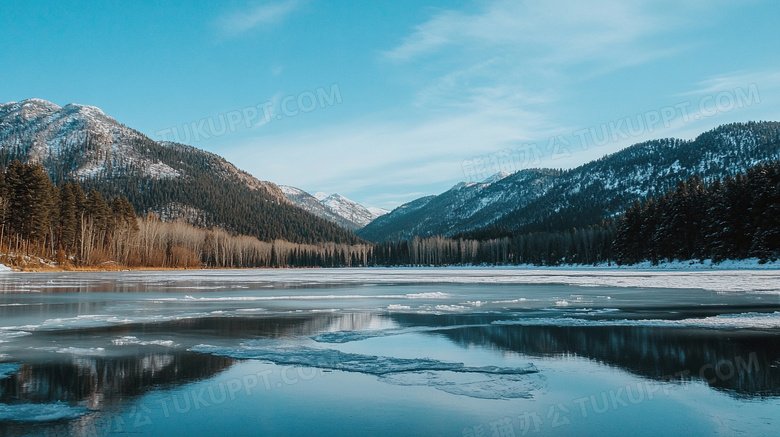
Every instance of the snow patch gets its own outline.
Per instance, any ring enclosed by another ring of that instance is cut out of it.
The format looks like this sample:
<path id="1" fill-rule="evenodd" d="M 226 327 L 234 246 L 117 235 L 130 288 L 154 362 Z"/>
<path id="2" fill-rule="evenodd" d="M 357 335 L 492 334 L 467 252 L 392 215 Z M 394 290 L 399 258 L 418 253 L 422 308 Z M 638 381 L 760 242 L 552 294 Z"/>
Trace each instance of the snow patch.
<path id="1" fill-rule="evenodd" d="M 482 181 L 481 183 L 484 184 L 491 184 L 499 181 L 511 175 L 511 173 L 510 173 L 502 171 L 497 173 L 496 173 Z"/>
<path id="2" fill-rule="evenodd" d="M 117 346 L 132 345 L 141 345 L 143 346 L 154 345 L 170 347 L 176 346 L 174 342 L 170 340 L 162 340 L 140 341 L 137 337 L 133 336 L 124 336 L 112 340 L 112 343 Z"/>

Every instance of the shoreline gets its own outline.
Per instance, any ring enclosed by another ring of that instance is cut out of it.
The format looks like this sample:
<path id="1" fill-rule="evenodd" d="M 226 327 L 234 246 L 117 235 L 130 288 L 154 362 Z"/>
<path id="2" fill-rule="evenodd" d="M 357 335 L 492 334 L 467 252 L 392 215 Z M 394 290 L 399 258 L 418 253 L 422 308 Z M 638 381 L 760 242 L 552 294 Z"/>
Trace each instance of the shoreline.
<path id="1" fill-rule="evenodd" d="M 727 271 L 754 270 L 780 270 L 780 260 L 772 262 L 761 263 L 757 258 L 741 260 L 727 260 L 717 263 L 707 260 L 702 261 L 696 260 L 665 262 L 654 265 L 649 262 L 645 262 L 632 265 L 602 264 L 591 265 L 567 264 L 552 266 L 539 266 L 530 264 L 506 265 L 455 265 L 433 266 L 411 266 L 407 265 L 389 266 L 334 267 L 330 269 L 399 269 L 468 270 L 472 269 L 487 270 L 491 269 L 568 271 L 575 270 L 608 271 Z M 185 271 L 232 270 L 305 270 L 323 269 L 323 267 L 264 267 L 242 268 L 212 267 L 129 267 L 116 264 L 97 266 L 62 267 L 45 265 L 40 265 L 20 267 L 9 267 L 0 263 L 0 273 L 49 273 L 72 272 L 76 273 L 101 272 L 144 272 L 172 271 L 179 272 Z"/>

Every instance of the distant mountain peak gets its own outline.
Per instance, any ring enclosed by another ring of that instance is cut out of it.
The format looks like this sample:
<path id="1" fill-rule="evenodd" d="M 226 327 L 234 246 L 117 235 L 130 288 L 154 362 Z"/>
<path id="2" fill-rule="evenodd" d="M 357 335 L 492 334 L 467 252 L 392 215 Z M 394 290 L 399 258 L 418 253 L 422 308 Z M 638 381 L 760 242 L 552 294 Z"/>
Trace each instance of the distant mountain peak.
<path id="1" fill-rule="evenodd" d="M 367 207 L 367 210 L 373 214 L 377 217 L 387 214 L 391 211 L 389 210 L 378 207 Z"/>
<path id="2" fill-rule="evenodd" d="M 354 203 L 356 203 L 338 193 L 334 193 L 330 195 L 321 200 L 324 202 L 331 201 L 346 201 Z"/>
<path id="3" fill-rule="evenodd" d="M 389 212 L 381 208 L 366 207 L 338 193 L 328 194 L 319 191 L 312 195 L 295 187 L 281 186 L 282 191 L 290 202 L 320 217 L 338 224 L 346 229 L 355 230 L 362 228 L 378 217 Z"/>
<path id="4" fill-rule="evenodd" d="M 511 173 L 501 171 L 492 175 L 481 182 L 483 184 L 489 184 L 497 182 L 511 175 Z"/>

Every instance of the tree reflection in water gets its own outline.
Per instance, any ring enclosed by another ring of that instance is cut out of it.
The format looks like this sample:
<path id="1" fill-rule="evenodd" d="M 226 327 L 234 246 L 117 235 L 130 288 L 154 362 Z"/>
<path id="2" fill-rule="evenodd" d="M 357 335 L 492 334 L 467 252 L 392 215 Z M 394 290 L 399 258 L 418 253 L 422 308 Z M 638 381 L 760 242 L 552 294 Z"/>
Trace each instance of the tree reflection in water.
<path id="1" fill-rule="evenodd" d="M 393 314 L 392 318 L 402 327 L 469 325 L 473 327 L 434 331 L 465 347 L 474 346 L 484 347 L 491 345 L 502 350 L 531 356 L 552 357 L 578 356 L 591 359 L 654 380 L 706 381 L 711 387 L 737 397 L 780 396 L 780 337 L 774 332 L 755 330 L 740 330 L 627 326 L 544 326 L 490 325 L 495 316 L 470 316 L 403 314 Z"/>

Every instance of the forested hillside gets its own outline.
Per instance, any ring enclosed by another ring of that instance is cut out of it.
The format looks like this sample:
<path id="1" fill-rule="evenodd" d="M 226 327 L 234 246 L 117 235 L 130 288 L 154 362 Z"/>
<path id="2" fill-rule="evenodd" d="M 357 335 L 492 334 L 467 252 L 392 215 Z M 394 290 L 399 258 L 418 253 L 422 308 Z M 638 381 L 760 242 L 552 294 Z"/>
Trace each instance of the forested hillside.
<path id="1" fill-rule="evenodd" d="M 678 182 L 697 174 L 705 181 L 737 175 L 758 164 L 780 158 L 780 122 L 750 122 L 725 125 L 704 133 L 693 140 L 663 139 L 640 143 L 571 170 L 533 169 L 523 170 L 499 180 L 480 183 L 459 184 L 441 195 L 419 199 L 402 206 L 358 231 L 358 235 L 370 241 L 396 240 L 439 235 L 449 237 L 464 233 L 497 227 L 516 232 L 562 232 L 572 228 L 581 229 L 618 216 L 637 199 L 656 197 L 674 188 Z"/>
<path id="2" fill-rule="evenodd" d="M 132 267 L 202 267 L 358 266 L 367 264 L 371 254 L 371 246 L 323 242 L 315 244 L 299 244 L 281 240 L 266 242 L 250 236 L 233 234 L 219 228 L 203 229 L 181 221 L 163 222 L 155 212 L 138 219 L 133 206 L 125 197 L 116 197 L 107 202 L 98 190 L 92 190 L 87 194 L 78 182 L 65 182 L 58 188 L 39 164 L 23 164 L 15 159 L 0 175 L 0 262 L 15 266 L 45 266 L 64 268 L 114 265 Z"/>
<path id="3" fill-rule="evenodd" d="M 636 199 L 631 207 L 619 217 L 618 223 L 606 220 L 596 225 L 560 231 L 534 231 L 512 230 L 496 226 L 459 234 L 451 238 L 439 236 L 376 244 L 372 261 L 377 265 L 519 264 L 549 265 L 572 264 L 634 264 L 647 261 L 654 263 L 679 260 L 711 259 L 717 262 L 729 259 L 757 258 L 763 261 L 780 259 L 780 161 L 757 164 L 746 172 L 707 183 L 698 175 L 678 182 L 676 188 L 644 201 Z"/>
<path id="4" fill-rule="evenodd" d="M 780 257 L 780 162 L 776 161 L 772 163 L 761 164 L 734 178 L 730 177 L 705 184 L 698 175 L 679 183 L 676 189 L 660 196 L 641 202 L 637 200 L 621 219 L 615 243 L 615 251 L 619 262 L 627 264 L 649 261 L 656 263 L 663 261 L 695 259 L 712 259 L 716 260 L 754 258 L 773 260 Z"/>
<path id="5" fill-rule="evenodd" d="M 198 226 L 220 227 L 230 232 L 254 236 L 263 241 L 285 240 L 296 243 L 314 244 L 322 242 L 333 242 L 339 244 L 354 244 L 361 241 L 349 231 L 305 211 L 290 203 L 278 187 L 270 182 L 261 182 L 218 156 L 192 147 L 173 143 L 158 143 L 119 123 L 95 107 L 73 104 L 61 107 L 39 99 L 0 104 L 0 168 L 4 168 L 17 158 L 23 162 L 39 163 L 58 187 L 67 181 L 78 181 L 86 191 L 96 190 L 106 198 L 127 197 L 140 213 L 156 212 L 165 220 L 183 219 Z"/>

